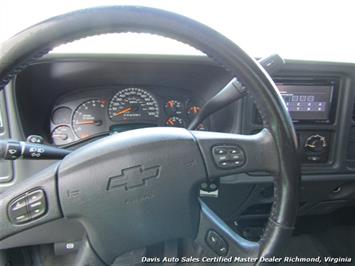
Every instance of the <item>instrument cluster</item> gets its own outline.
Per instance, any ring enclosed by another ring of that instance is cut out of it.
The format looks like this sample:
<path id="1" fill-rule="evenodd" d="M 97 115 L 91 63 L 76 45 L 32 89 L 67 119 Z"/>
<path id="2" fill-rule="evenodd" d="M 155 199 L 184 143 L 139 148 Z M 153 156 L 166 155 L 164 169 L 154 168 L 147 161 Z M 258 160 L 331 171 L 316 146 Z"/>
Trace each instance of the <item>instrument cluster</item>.
<path id="1" fill-rule="evenodd" d="M 191 95 L 180 90 L 178 92 L 170 89 L 153 89 L 137 87 L 126 87 L 124 88 L 108 88 L 70 95 L 65 96 L 53 109 L 51 116 L 50 131 L 50 139 L 52 143 L 59 146 L 66 145 L 95 137 L 102 136 L 134 129 L 159 126 L 187 128 L 192 119 L 201 111 L 201 102 Z M 207 119 L 198 126 L 198 130 L 209 130 L 210 124 L 209 119 Z"/>

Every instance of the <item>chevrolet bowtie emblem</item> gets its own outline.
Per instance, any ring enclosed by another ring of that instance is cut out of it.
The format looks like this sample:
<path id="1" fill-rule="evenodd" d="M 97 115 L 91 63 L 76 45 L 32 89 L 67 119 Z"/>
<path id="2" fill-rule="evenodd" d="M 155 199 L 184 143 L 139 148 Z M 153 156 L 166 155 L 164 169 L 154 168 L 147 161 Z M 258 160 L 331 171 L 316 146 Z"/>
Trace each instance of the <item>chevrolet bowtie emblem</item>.
<path id="1" fill-rule="evenodd" d="M 160 172 L 160 166 L 155 166 L 147 168 L 143 168 L 142 164 L 134 167 L 126 168 L 121 170 L 121 174 L 117 176 L 110 177 L 108 183 L 107 190 L 117 189 L 121 187 L 124 187 L 126 191 L 130 189 L 146 185 L 148 180 L 154 178 L 159 178 Z"/>

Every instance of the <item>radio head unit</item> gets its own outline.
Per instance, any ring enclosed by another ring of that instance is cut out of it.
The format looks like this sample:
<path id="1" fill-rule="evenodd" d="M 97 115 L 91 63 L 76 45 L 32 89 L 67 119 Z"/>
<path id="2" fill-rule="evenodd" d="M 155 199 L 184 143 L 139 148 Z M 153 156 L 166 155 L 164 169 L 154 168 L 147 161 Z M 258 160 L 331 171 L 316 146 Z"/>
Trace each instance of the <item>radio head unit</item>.
<path id="1" fill-rule="evenodd" d="M 301 121 L 303 120 L 322 121 L 326 121 L 330 119 L 329 114 L 332 102 L 333 85 L 329 84 L 325 85 L 307 84 L 298 84 L 276 83 L 277 87 L 279 91 L 285 102 L 287 110 L 288 110 L 293 120 Z"/>
<path id="2" fill-rule="evenodd" d="M 286 107 L 294 123 L 332 123 L 334 119 L 335 115 L 336 92 L 339 80 L 335 79 L 293 78 L 276 78 L 274 81 L 280 93 L 284 100 Z M 257 118 L 257 122 L 259 122 L 259 118 Z"/>

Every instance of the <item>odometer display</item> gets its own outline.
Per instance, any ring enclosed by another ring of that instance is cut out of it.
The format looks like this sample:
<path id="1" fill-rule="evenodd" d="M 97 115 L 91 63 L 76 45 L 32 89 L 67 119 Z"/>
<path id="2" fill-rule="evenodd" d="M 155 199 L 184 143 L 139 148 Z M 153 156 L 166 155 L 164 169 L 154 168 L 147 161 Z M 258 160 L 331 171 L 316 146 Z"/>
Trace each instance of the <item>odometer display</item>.
<path id="1" fill-rule="evenodd" d="M 127 88 L 120 91 L 115 94 L 110 102 L 108 110 L 110 118 L 114 121 L 137 121 L 135 120 L 144 121 L 150 121 L 155 120 L 159 118 L 159 108 L 158 104 L 156 100 L 150 93 L 143 89 L 137 88 Z"/>

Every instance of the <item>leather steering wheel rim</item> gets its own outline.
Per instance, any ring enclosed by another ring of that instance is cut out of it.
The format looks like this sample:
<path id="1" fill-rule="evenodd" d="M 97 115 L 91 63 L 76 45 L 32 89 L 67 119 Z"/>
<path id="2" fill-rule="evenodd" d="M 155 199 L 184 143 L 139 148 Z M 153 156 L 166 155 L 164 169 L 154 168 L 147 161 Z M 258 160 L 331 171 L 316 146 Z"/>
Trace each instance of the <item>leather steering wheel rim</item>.
<path id="1" fill-rule="evenodd" d="M 295 222 L 297 211 L 300 168 L 296 152 L 296 137 L 292 122 L 274 83 L 268 75 L 256 61 L 250 57 L 231 41 L 212 29 L 188 18 L 169 12 L 151 8 L 127 6 L 115 6 L 111 7 L 94 8 L 73 12 L 52 18 L 26 29 L 13 37 L 3 45 L 0 57 L 0 91 L 17 74 L 37 59 L 47 53 L 56 46 L 85 37 L 101 34 L 130 32 L 147 33 L 155 34 L 171 38 L 186 43 L 203 52 L 214 60 L 242 82 L 248 89 L 250 94 L 255 100 L 263 119 L 265 128 L 272 138 L 275 149 L 274 157 L 279 162 L 273 172 L 274 178 L 274 201 L 268 223 L 258 249 L 258 257 L 269 257 L 280 251 L 284 242 L 291 235 Z M 195 138 L 202 140 L 206 137 L 196 133 Z M 6 232 L 0 238 L 7 237 Z M 1 199 L 6 199 L 10 192 Z M 199 144 L 200 149 L 204 144 Z M 230 231 L 226 234 L 231 236 Z"/>

